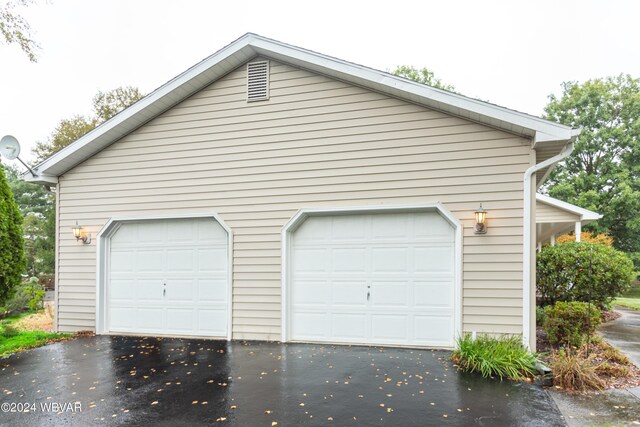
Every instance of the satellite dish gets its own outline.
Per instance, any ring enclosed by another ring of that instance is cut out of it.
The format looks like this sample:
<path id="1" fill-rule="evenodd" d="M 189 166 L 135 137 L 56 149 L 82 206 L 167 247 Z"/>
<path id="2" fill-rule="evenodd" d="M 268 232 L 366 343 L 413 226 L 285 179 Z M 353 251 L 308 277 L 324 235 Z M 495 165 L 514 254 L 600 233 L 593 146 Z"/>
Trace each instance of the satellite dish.
<path id="1" fill-rule="evenodd" d="M 5 135 L 0 141 L 0 155 L 4 157 L 9 160 L 14 160 L 19 157 L 20 151 L 20 145 L 17 139 L 10 135 Z"/>

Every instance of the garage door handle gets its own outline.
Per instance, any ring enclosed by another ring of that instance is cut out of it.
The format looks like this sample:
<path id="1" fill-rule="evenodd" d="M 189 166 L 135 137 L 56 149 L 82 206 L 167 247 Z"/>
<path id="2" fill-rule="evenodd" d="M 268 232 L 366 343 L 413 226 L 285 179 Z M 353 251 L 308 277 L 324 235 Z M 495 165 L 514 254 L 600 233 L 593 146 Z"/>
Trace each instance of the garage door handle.
<path id="1" fill-rule="evenodd" d="M 370 299 L 370 291 L 368 291 L 367 294 L 367 301 L 371 300 Z"/>
<path id="2" fill-rule="evenodd" d="M 163 296 L 166 296 L 166 283 L 163 283 L 164 288 L 163 289 Z"/>

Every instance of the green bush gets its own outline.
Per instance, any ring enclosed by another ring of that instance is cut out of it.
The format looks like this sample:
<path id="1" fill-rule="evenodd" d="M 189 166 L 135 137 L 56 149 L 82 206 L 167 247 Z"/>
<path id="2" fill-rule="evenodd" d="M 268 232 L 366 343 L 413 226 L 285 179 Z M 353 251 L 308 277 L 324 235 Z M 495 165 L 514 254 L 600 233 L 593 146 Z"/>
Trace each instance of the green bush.
<path id="1" fill-rule="evenodd" d="M 15 202 L 4 173 L 4 169 L 0 164 L 0 305 L 2 305 L 9 297 L 14 287 L 20 283 L 21 279 L 21 275 L 24 271 L 26 266 L 26 260 L 24 254 L 24 246 L 22 224 L 22 217 Z"/>
<path id="2" fill-rule="evenodd" d="M 27 281 L 22 283 L 14 289 L 11 296 L 0 311 L 12 313 L 18 313 L 29 310 L 32 311 L 36 311 L 42 308 L 45 292 L 42 287 L 38 282 L 37 278 L 32 278 Z"/>
<path id="3" fill-rule="evenodd" d="M 540 303 L 544 306 L 553 304 L 559 301 L 591 301 L 599 307 L 604 308 L 618 295 L 628 289 L 632 279 L 633 264 L 625 254 L 609 246 L 580 242 L 569 242 L 552 246 L 545 246 L 537 255 L 537 288 L 540 298 Z M 593 264 L 590 269 L 590 256 Z"/>
<path id="4" fill-rule="evenodd" d="M 456 362 L 460 370 L 471 373 L 478 372 L 484 377 L 497 377 L 517 380 L 535 375 L 537 358 L 522 345 L 521 337 L 515 336 L 504 336 L 497 338 L 481 335 L 474 339 L 467 334 L 457 340 L 457 348 L 452 357 Z"/>
<path id="5" fill-rule="evenodd" d="M 15 336 L 19 333 L 17 329 L 10 325 L 5 323 L 0 323 L 0 337 L 5 338 L 10 338 Z"/>
<path id="6" fill-rule="evenodd" d="M 545 311 L 543 307 L 537 306 L 536 309 L 536 325 L 538 326 L 542 326 L 545 316 Z"/>
<path id="7" fill-rule="evenodd" d="M 601 314 L 599 309 L 594 306 L 589 307 L 588 303 L 580 302 L 564 302 L 560 301 L 551 306 L 545 307 L 545 315 L 543 323 L 543 327 L 548 337 L 549 341 L 552 345 L 569 345 L 577 347 L 581 346 L 584 338 L 594 333 L 601 321 Z"/>

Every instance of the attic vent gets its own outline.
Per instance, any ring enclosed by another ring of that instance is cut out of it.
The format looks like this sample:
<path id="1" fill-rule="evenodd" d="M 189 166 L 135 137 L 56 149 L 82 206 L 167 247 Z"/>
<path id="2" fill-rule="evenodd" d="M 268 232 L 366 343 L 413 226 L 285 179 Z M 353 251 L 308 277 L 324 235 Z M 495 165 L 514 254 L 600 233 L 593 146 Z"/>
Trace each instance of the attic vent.
<path id="1" fill-rule="evenodd" d="M 247 63 L 247 101 L 249 102 L 269 99 L 269 61 L 258 61 L 258 62 Z"/>

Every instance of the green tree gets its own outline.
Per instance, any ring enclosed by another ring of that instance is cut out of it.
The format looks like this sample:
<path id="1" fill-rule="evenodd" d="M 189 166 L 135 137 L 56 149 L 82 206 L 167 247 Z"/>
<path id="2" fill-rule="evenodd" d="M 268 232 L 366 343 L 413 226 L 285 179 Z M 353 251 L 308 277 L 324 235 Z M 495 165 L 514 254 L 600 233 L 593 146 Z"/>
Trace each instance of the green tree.
<path id="1" fill-rule="evenodd" d="M 46 159 L 55 153 L 59 151 L 95 128 L 97 123 L 95 119 L 89 119 L 84 116 L 76 115 L 69 119 L 62 119 L 58 124 L 48 140 L 44 142 L 36 142 L 35 146 L 32 151 L 35 157 L 35 162 L 39 163 Z"/>
<path id="2" fill-rule="evenodd" d="M 398 66 L 393 72 L 394 75 L 415 81 L 424 84 L 437 88 L 453 92 L 455 92 L 455 87 L 451 85 L 442 82 L 442 80 L 436 77 L 433 72 L 426 68 L 418 69 L 412 66 L 402 65 L 404 66 Z"/>
<path id="3" fill-rule="evenodd" d="M 25 218 L 28 215 L 44 216 L 51 203 L 51 194 L 44 186 L 25 181 L 21 179 L 21 173 L 14 165 L 3 165 L 5 169 L 5 174 L 11 190 L 20 211 Z"/>
<path id="4" fill-rule="evenodd" d="M 18 13 L 16 9 L 21 6 L 27 6 L 34 2 L 31 0 L 18 0 L 14 1 L 9 1 L 0 3 L 0 42 L 8 45 L 17 44 L 20 48 L 28 57 L 31 62 L 37 62 L 36 52 L 39 47 L 37 43 L 31 38 L 31 29 L 29 23 Z"/>
<path id="5" fill-rule="evenodd" d="M 93 110 L 98 123 L 106 121 L 118 113 L 144 97 L 137 87 L 125 86 L 127 87 L 119 87 L 113 90 L 106 92 L 99 91 L 93 98 Z"/>
<path id="6" fill-rule="evenodd" d="M 4 169 L 0 167 L 0 305 L 4 304 L 10 295 L 14 287 L 20 283 L 21 279 L 21 275 L 25 269 L 25 258 L 23 248 L 24 247 L 22 225 L 22 217 L 15 202 L 4 173 Z"/>
<path id="7" fill-rule="evenodd" d="M 640 79 L 635 79 L 627 74 L 601 79 L 593 79 L 581 84 L 576 82 L 565 82 L 562 86 L 562 94 L 558 97 L 551 95 L 545 110 L 546 118 L 571 126 L 583 129 L 575 144 L 573 154 L 560 166 L 553 171 L 545 187 L 551 196 L 601 213 L 604 218 L 585 227 L 597 233 L 607 233 L 613 237 L 615 247 L 626 252 L 640 252 Z"/>
<path id="8" fill-rule="evenodd" d="M 62 119 L 58 124 L 47 141 L 41 142 L 37 142 L 33 150 L 35 158 L 35 163 L 39 163 L 62 149 L 78 139 L 129 106 L 141 99 L 144 95 L 135 87 L 120 87 L 113 90 L 106 92 L 99 91 L 93 98 L 92 107 L 92 115 L 88 117 L 81 115 L 76 115 L 68 119 Z"/>
<path id="9" fill-rule="evenodd" d="M 27 182 L 20 178 L 20 172 L 14 167 L 2 165 L 5 169 L 5 174 L 15 201 L 24 220 L 24 250 L 27 264 L 25 269 L 29 275 L 40 278 L 44 275 L 53 275 L 54 271 L 53 242 L 54 230 L 49 223 L 54 216 L 54 195 L 41 185 Z"/>

